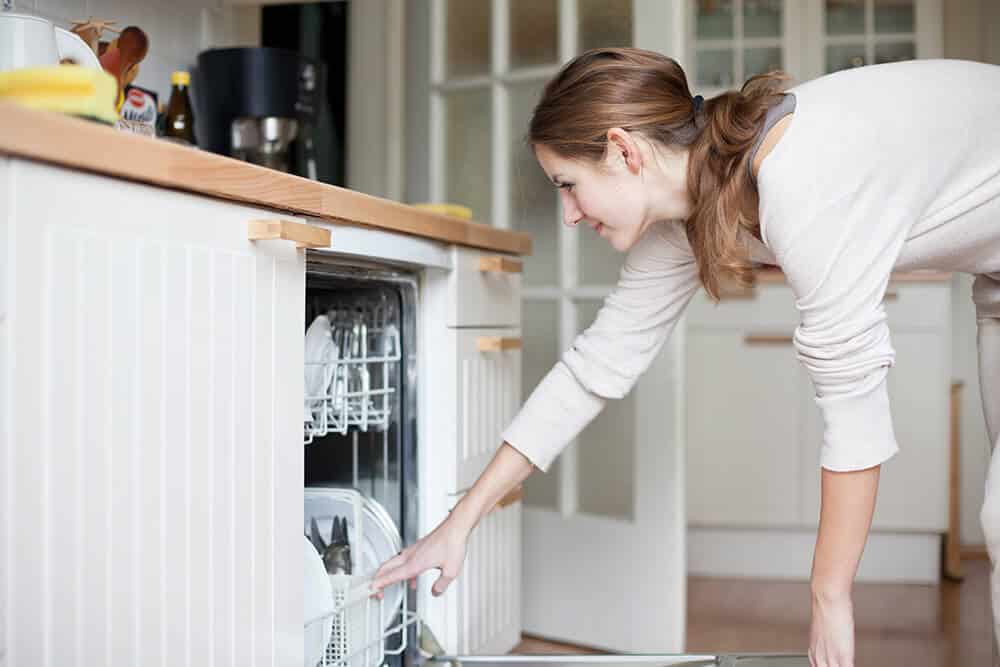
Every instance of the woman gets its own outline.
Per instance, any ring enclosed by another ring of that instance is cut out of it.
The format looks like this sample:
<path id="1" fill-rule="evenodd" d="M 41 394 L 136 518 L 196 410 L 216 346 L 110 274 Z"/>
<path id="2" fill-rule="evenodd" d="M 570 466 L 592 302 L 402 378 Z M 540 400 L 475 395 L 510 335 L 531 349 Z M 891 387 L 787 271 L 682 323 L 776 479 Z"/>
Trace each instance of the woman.
<path id="1" fill-rule="evenodd" d="M 821 457 L 822 508 L 812 571 L 811 661 L 824 667 L 854 664 L 852 584 L 870 526 L 881 465 L 897 451 L 885 381 L 894 357 L 882 301 L 892 270 L 936 269 L 976 274 L 973 296 L 977 309 L 982 393 L 991 442 L 996 444 L 1000 420 L 1000 67 L 959 61 L 915 61 L 873 66 L 831 74 L 784 91 L 784 76 L 773 73 L 752 78 L 742 88 L 708 100 L 692 96 L 680 65 L 663 55 L 634 49 L 598 49 L 571 61 L 547 86 L 532 118 L 528 139 L 544 172 L 559 190 L 566 225 L 588 224 L 617 250 L 628 253 L 618 285 L 596 318 L 535 390 L 504 433 L 502 447 L 471 490 L 437 529 L 382 566 L 372 586 L 376 591 L 434 567 L 442 570 L 432 592 L 440 596 L 462 568 L 469 532 L 500 498 L 537 468 L 545 471 L 560 451 L 599 413 L 606 399 L 624 397 L 655 357 L 698 286 L 717 298 L 723 280 L 751 281 L 755 264 L 780 266 L 795 294 L 801 320 L 793 338 L 799 358 L 810 373 L 826 427 Z M 1000 456 L 993 456 L 981 518 L 991 559 L 994 618 L 1000 617 Z"/>

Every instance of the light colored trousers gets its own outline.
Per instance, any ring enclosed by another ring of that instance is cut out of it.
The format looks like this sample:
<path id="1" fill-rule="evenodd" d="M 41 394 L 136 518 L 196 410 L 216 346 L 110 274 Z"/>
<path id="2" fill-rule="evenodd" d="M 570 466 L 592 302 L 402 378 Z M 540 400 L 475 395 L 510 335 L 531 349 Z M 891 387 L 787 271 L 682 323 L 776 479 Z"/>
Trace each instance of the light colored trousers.
<path id="1" fill-rule="evenodd" d="M 1000 455 L 997 451 L 1000 434 L 1000 273 L 977 276 L 973 284 L 973 298 L 977 313 L 977 340 L 981 394 L 992 451 L 986 482 L 984 501 L 980 517 L 991 565 L 990 583 L 994 628 L 993 667 L 1000 667 Z"/>

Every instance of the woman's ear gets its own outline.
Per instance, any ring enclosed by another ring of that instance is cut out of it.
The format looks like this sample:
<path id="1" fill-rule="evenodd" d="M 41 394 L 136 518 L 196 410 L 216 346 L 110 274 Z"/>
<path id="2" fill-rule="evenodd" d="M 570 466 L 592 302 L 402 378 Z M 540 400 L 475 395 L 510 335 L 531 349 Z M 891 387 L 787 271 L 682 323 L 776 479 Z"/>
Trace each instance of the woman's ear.
<path id="1" fill-rule="evenodd" d="M 609 129 L 607 133 L 608 145 L 608 150 L 613 151 L 621 156 L 622 160 L 630 171 L 637 174 L 640 172 L 642 165 L 642 157 L 637 143 L 632 135 L 624 129 L 616 127 Z"/>

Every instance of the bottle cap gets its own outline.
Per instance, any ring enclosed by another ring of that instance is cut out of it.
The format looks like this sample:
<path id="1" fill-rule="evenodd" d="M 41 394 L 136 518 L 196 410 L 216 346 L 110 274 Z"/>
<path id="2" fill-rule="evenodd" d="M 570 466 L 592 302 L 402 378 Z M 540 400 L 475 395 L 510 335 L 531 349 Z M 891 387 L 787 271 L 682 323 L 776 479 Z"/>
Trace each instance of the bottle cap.
<path id="1" fill-rule="evenodd" d="M 186 71 L 174 71 L 171 76 L 171 81 L 172 85 L 177 85 L 190 86 L 190 73 Z"/>

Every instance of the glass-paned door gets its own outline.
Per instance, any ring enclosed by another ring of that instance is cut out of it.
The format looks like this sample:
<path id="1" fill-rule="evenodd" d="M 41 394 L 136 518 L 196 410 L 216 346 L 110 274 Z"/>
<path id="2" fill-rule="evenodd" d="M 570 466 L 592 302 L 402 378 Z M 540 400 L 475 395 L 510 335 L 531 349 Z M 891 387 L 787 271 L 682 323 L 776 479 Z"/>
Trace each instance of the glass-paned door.
<path id="1" fill-rule="evenodd" d="M 913 59 L 917 57 L 917 0 L 823 0 L 823 16 L 824 74 L 865 65 Z"/>
<path id="2" fill-rule="evenodd" d="M 800 15 L 799 8 L 783 0 L 688 0 L 688 37 L 690 44 L 690 61 L 693 65 L 688 72 L 689 85 L 703 94 L 712 94 L 719 91 L 740 87 L 744 81 L 754 75 L 780 69 L 796 75 L 798 70 L 795 21 Z"/>
<path id="3" fill-rule="evenodd" d="M 683 41 L 671 44 L 669 35 L 681 35 L 684 16 L 678 4 L 654 0 L 431 0 L 431 72 L 430 198 L 470 206 L 476 222 L 531 233 L 535 252 L 524 260 L 522 326 L 523 353 L 522 394 L 526 399 L 582 329 L 591 325 L 604 299 L 616 284 L 624 259 L 586 225 L 571 230 L 562 225 L 558 193 L 545 176 L 525 140 L 531 116 L 547 82 L 573 57 L 591 48 L 635 45 L 673 55 L 683 52 Z M 682 467 L 671 413 L 673 349 L 666 349 L 650 373 L 653 390 L 637 387 L 627 399 L 611 402 L 562 454 L 547 474 L 535 474 L 526 481 L 523 519 L 525 571 L 522 584 L 524 631 L 562 640 L 625 650 L 638 646 L 666 651 L 682 649 L 684 614 L 684 531 Z M 776 18 L 764 8 L 751 18 L 749 32 L 759 40 Z M 593 607 L 606 610 L 583 623 L 574 600 L 584 588 Z M 598 561 L 606 574 L 594 582 L 592 570 Z M 635 37 L 639 32 L 657 36 L 640 45 Z M 646 610 L 642 619 L 631 618 L 637 605 Z M 594 545 L 593 536 L 599 533 L 607 538 Z"/>

